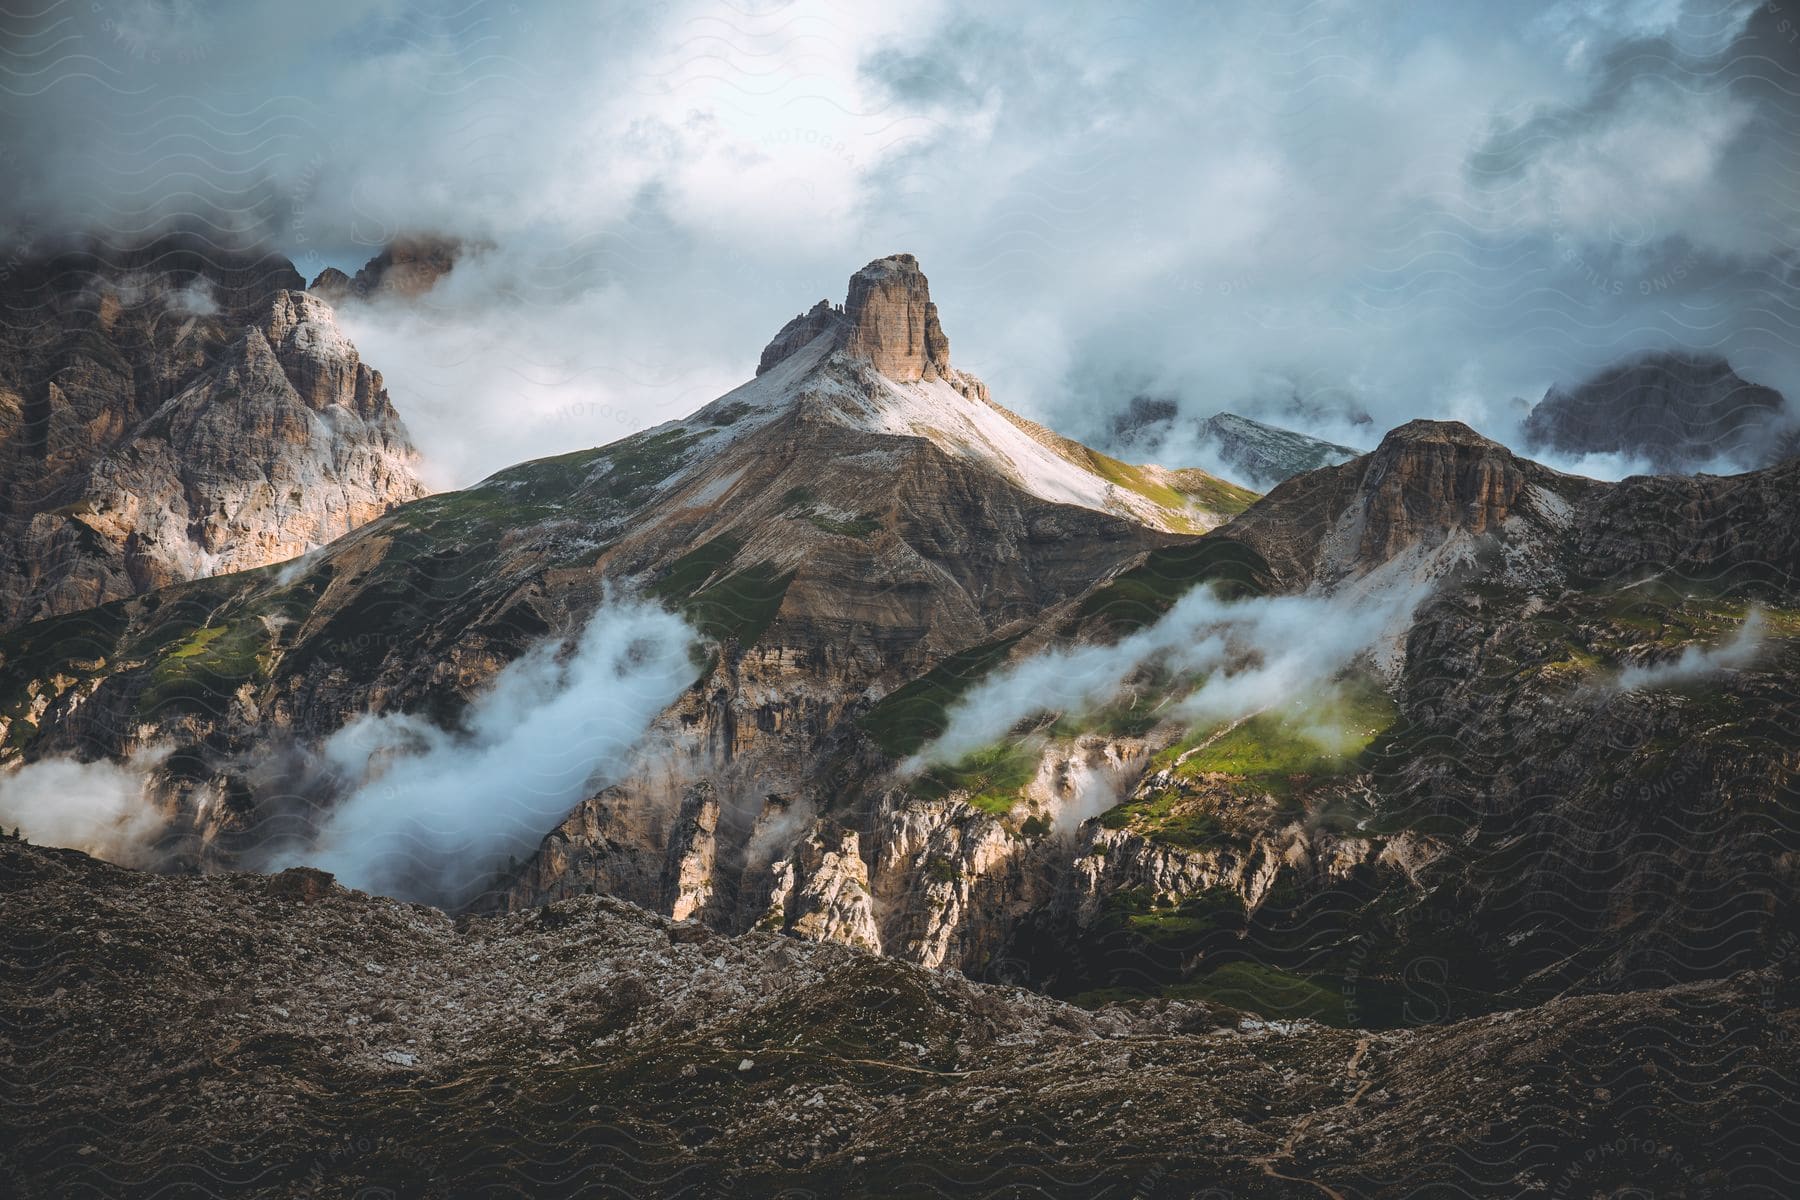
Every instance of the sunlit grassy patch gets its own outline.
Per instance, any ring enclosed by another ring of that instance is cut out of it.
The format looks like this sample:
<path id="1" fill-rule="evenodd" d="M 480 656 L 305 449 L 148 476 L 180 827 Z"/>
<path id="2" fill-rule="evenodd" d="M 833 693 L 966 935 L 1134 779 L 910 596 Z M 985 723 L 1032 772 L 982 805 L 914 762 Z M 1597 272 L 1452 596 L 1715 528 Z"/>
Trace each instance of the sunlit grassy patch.
<path id="1" fill-rule="evenodd" d="M 1358 676 L 1303 703 L 1255 714 L 1239 722 L 1198 727 L 1152 760 L 1150 776 L 1168 781 L 1161 786 L 1150 787 L 1101 816 L 1105 827 L 1126 830 L 1172 845 L 1199 849 L 1227 833 L 1218 809 L 1222 799 L 1268 797 L 1285 800 L 1315 781 L 1333 779 L 1362 769 L 1366 751 L 1396 718 L 1392 701 L 1375 681 Z"/>
<path id="2" fill-rule="evenodd" d="M 953 765 L 934 765 L 922 773 L 912 789 L 916 794 L 929 799 L 940 799 L 956 795 L 978 808 L 997 816 L 1009 813 L 1037 772 L 1040 750 L 1033 739 L 1024 739 L 996 743 L 974 750 Z"/>

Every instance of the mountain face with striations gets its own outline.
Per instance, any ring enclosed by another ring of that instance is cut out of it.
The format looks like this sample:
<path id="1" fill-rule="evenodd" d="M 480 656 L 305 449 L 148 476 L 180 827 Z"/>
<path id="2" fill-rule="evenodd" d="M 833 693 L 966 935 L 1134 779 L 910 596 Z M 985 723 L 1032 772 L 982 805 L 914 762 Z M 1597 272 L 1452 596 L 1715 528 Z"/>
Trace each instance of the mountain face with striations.
<path id="1" fill-rule="evenodd" d="M 203 580 L 17 629 L 0 640 L 10 682 L 0 699 L 5 764 L 150 754 L 163 862 L 205 868 L 291 860 L 339 799 L 330 773 L 297 769 L 364 712 L 408 713 L 412 737 L 455 736 L 510 665 L 573 639 L 610 598 L 633 594 L 683 614 L 700 639 L 691 684 L 651 718 L 645 750 L 501 851 L 460 861 L 460 886 L 434 890 L 401 869 L 358 882 L 492 912 L 598 891 L 733 934 L 757 927 L 1057 991 L 1234 996 L 1246 1006 L 1368 1022 L 1402 1020 L 1402 997 L 1460 1016 L 1569 989 L 1667 985 L 1754 962 L 1793 914 L 1794 822 L 1767 821 L 1795 804 L 1792 752 L 1758 731 L 1791 704 L 1800 626 L 1795 464 L 1728 478 L 1644 477 L 1612 485 L 1554 472 L 1452 422 L 1412 421 L 1367 455 L 1291 478 L 1259 501 L 1202 473 L 1130 467 L 1010 414 L 958 366 L 916 261 L 895 255 L 856 273 L 843 306 L 821 302 L 777 332 L 752 380 L 691 416 L 606 447 L 512 467 L 468 491 L 423 498 L 356 530 L 291 569 Z M 1776 881 L 1770 894 L 1731 891 L 1746 876 Z M 1597 826 L 1614 831 L 1603 846 L 1567 836 Z"/>
<path id="2" fill-rule="evenodd" d="M 767 906 L 768 828 L 804 822 L 861 770 L 857 720 L 872 702 L 962 650 L 1030 620 L 1138 554 L 1219 524 L 1254 496 L 1199 472 L 1132 467 L 1057 436 L 993 404 L 980 381 L 951 367 L 917 264 L 903 255 L 858 272 L 841 312 L 831 306 L 779 332 L 756 378 L 693 415 L 609 446 L 514 467 L 467 491 L 423 498 L 359 529 L 293 568 L 206 581 L 19 629 L 1 651 L 17 683 L 0 700 L 9 756 L 15 763 L 63 754 L 125 756 L 156 745 L 177 747 L 157 783 L 167 856 L 191 865 L 253 860 L 301 796 L 256 782 L 271 744 L 313 746 L 370 708 L 453 718 L 503 668 L 541 640 L 571 636 L 612 590 L 643 594 L 683 613 L 718 652 L 655 728 L 681 770 L 653 765 L 578 807 L 504 889 L 520 897 L 600 878 L 647 904 L 693 908 L 679 880 L 709 878 L 718 921 L 755 920 Z M 707 846 L 674 846 L 671 830 L 708 830 Z M 756 876 L 746 899 L 736 897 L 739 869 Z"/>
<path id="3" fill-rule="evenodd" d="M 308 294 L 288 262 L 170 237 L 135 251 L 74 251 L 25 264 L 0 291 L 0 546 L 0 625 L 74 611 L 185 580 L 262 566 L 317 548 L 424 492 L 414 472 L 415 452 L 376 372 L 362 362 L 325 303 Z"/>
<path id="4" fill-rule="evenodd" d="M 1724 358 L 1708 354 L 1654 353 L 1607 368 L 1572 388 L 1552 387 L 1526 418 L 1523 430 L 1527 449 L 1577 454 L 1618 453 L 1641 459 L 1658 472 L 1733 471 L 1768 465 L 1795 452 L 1792 423 L 1784 418 L 1784 399 L 1777 390 L 1742 379 Z"/>

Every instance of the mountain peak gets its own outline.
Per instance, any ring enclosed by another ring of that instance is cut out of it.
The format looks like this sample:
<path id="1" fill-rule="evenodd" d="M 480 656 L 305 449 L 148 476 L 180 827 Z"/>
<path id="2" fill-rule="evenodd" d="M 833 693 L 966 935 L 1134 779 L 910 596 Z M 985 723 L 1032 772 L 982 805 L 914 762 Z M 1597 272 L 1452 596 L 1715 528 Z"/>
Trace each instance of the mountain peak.
<path id="1" fill-rule="evenodd" d="M 845 307 L 849 331 L 845 347 L 851 354 L 868 358 L 880 373 L 901 382 L 927 381 L 949 376 L 949 345 L 940 325 L 936 305 L 930 301 L 928 281 L 912 254 L 895 254 L 869 263 L 851 277 Z"/>
<path id="2" fill-rule="evenodd" d="M 825 300 L 788 322 L 763 351 L 757 372 L 759 376 L 827 332 L 834 333 L 833 348 L 869 362 L 881 374 L 897 382 L 928 382 L 939 379 L 958 380 L 950 370 L 948 340 L 943 332 L 935 304 L 930 301 L 928 281 L 913 254 L 901 253 L 874 260 L 850 276 L 845 304 L 836 306 Z"/>
<path id="3" fill-rule="evenodd" d="M 1517 553 L 1546 558 L 1572 505 L 1594 486 L 1590 480 L 1564 475 L 1525 458 L 1460 422 L 1420 419 L 1389 430 L 1373 453 L 1289 479 L 1233 524 L 1229 535 L 1249 543 L 1283 576 L 1300 587 L 1320 581 L 1328 585 L 1366 574 L 1404 555 L 1415 578 L 1425 578 L 1467 559 L 1476 538 L 1491 537 L 1509 540 Z"/>
<path id="4" fill-rule="evenodd" d="M 1523 427 L 1526 447 L 1534 451 L 1550 449 L 1568 453 L 1623 453 L 1642 460 L 1656 471 L 1728 470 L 1766 464 L 1782 456 L 1777 435 L 1783 426 L 1784 397 L 1777 390 L 1744 379 L 1719 355 L 1702 352 L 1658 351 L 1621 361 L 1570 387 L 1553 386 L 1528 416 Z"/>
<path id="5" fill-rule="evenodd" d="M 1414 419 L 1390 430 L 1383 438 L 1376 452 L 1392 451 L 1409 444 L 1440 444 L 1472 447 L 1509 453 L 1504 446 L 1482 435 L 1462 422 L 1452 420 Z"/>

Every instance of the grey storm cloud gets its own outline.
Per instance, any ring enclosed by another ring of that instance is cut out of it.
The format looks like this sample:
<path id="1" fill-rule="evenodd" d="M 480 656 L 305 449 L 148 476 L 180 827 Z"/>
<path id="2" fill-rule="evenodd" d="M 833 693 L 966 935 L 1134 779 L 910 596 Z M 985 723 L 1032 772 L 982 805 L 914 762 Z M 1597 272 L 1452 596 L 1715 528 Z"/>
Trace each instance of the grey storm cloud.
<path id="1" fill-rule="evenodd" d="M 16 245 L 77 232 L 128 240 L 170 223 L 275 246 L 311 275 L 328 264 L 352 270 L 394 235 L 441 232 L 485 246 L 420 306 L 359 305 L 342 316 L 366 357 L 383 370 L 441 485 L 463 484 L 515 460 L 608 441 L 690 410 L 748 376 L 767 337 L 870 259 L 903 249 L 921 256 L 960 365 L 986 378 L 1000 402 L 1092 439 L 1132 394 L 1168 395 L 1197 416 L 1232 407 L 1358 445 L 1412 416 L 1458 417 L 1503 440 L 1542 391 L 1645 348 L 1677 347 L 1725 352 L 1744 375 L 1800 396 L 1793 344 L 1799 78 L 1788 6 L 1635 0 L 1402 8 L 1291 3 L 1115 6 L 915 3 L 324 3 L 306 6 L 203 0 L 56 0 L 0 19 L 0 164 L 9 176 L 0 225 Z"/>

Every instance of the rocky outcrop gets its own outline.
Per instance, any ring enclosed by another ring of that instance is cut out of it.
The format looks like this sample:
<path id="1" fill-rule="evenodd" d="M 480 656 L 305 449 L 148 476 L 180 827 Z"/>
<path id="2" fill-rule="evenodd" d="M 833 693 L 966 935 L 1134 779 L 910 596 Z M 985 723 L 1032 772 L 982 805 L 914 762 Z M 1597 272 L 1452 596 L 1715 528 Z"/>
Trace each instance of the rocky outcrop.
<path id="1" fill-rule="evenodd" d="M 756 374 L 760 376 L 825 334 L 831 334 L 833 348 L 869 364 L 885 378 L 904 383 L 945 381 L 967 398 L 987 403 L 989 390 L 979 379 L 950 367 L 949 342 L 941 326 L 936 305 L 930 299 L 928 282 L 913 254 L 897 254 L 871 262 L 852 276 L 844 305 L 836 306 L 825 300 L 788 322 L 763 351 Z"/>
<path id="2" fill-rule="evenodd" d="M 832 941 L 878 953 L 882 950 L 881 937 L 876 925 L 867 869 L 860 853 L 858 835 L 830 821 L 821 821 L 804 837 L 793 844 L 786 859 L 774 865 L 768 910 L 758 924 L 760 930 L 786 932 L 812 941 Z"/>
<path id="3" fill-rule="evenodd" d="M 763 351 L 756 372 L 759 377 L 823 335 L 842 332 L 846 325 L 842 307 L 822 299 L 809 311 L 797 316 L 784 325 Z"/>
<path id="4" fill-rule="evenodd" d="M 334 266 L 325 269 L 311 282 L 310 291 L 331 303 L 339 303 L 347 299 L 369 300 L 385 296 L 412 299 L 427 293 L 446 275 L 452 271 L 466 249 L 459 239 L 428 236 L 414 236 L 395 240 L 366 262 L 352 278 Z"/>
<path id="5" fill-rule="evenodd" d="M 1458 422 L 1418 420 L 1393 429 L 1373 452 L 1347 463 L 1294 478 L 1273 491 L 1232 524 L 1226 536 L 1252 546 L 1291 584 L 1330 583 L 1370 572 L 1408 551 L 1423 556 L 1451 544 L 1470 550 L 1477 540 L 1502 534 L 1518 545 L 1549 553 L 1561 535 L 1572 506 L 1595 492 L 1594 481 L 1559 473 L 1525 459 Z"/>
<path id="6" fill-rule="evenodd" d="M 258 295 L 242 280 L 249 267 L 200 265 L 120 276 L 89 266 L 47 275 L 27 273 L 7 294 L 20 320 L 38 321 L 36 347 L 16 347 L 5 363 L 10 391 L 0 392 L 0 467 L 4 468 L 5 511 L 1 514 L 0 623 L 12 623 L 92 606 L 178 581 L 267 565 L 315 549 L 424 492 L 415 472 L 416 454 L 381 382 L 338 328 L 329 305 L 301 291 L 274 287 Z M 231 297 L 236 308 L 227 311 L 214 295 Z"/>
<path id="7" fill-rule="evenodd" d="M 1552 387 L 1527 417 L 1523 429 L 1526 449 L 1571 454 L 1614 453 L 1641 460 L 1658 472 L 1749 469 L 1778 461 L 1783 443 L 1778 434 L 1795 423 L 1784 414 L 1784 398 L 1777 390 L 1742 379 L 1724 358 L 1712 354 L 1656 353 L 1615 365 L 1570 388 Z"/>
<path id="8" fill-rule="evenodd" d="M 668 862 L 669 891 L 665 910 L 677 921 L 704 918 L 713 899 L 717 849 L 716 838 L 720 814 L 720 807 L 711 784 L 703 780 L 689 788 L 677 817 L 676 826 L 669 839 Z"/>
<path id="9" fill-rule="evenodd" d="M 1504 447 L 1455 422 L 1412 422 L 1395 430 L 1369 458 L 1360 487 L 1363 530 L 1355 551 L 1358 562 L 1383 563 L 1405 548 L 1460 530 L 1476 536 L 1499 529 L 1511 516 L 1527 484 L 1526 466 Z"/>
<path id="10" fill-rule="evenodd" d="M 872 262 L 851 277 L 844 313 L 850 328 L 845 347 L 850 353 L 868 358 L 882 374 L 900 381 L 933 380 L 949 371 L 949 344 L 940 326 L 936 306 L 930 300 L 928 282 L 912 254 L 897 254 Z"/>
<path id="11" fill-rule="evenodd" d="M 1004 945 L 1014 915 L 1030 898 L 1015 870 L 1028 845 L 991 816 L 962 803 L 920 803 L 901 792 L 886 799 L 875 817 L 881 840 L 874 873 L 889 952 L 931 967 L 983 968 Z"/>

